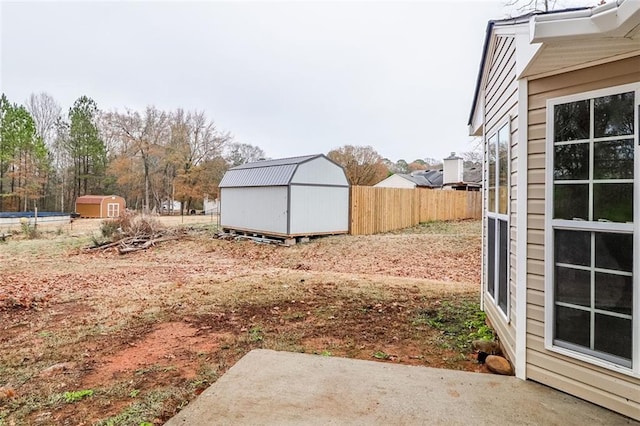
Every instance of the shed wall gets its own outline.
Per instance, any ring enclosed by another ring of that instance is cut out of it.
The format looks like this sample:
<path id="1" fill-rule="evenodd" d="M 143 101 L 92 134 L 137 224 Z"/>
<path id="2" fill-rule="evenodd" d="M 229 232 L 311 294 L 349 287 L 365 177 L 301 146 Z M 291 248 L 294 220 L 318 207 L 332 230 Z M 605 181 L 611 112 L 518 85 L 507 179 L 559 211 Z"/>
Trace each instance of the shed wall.
<path id="1" fill-rule="evenodd" d="M 221 213 L 220 224 L 224 228 L 253 231 L 283 235 L 287 234 L 287 216 L 288 211 L 287 198 L 287 186 L 279 187 L 243 187 L 221 188 Z"/>
<path id="2" fill-rule="evenodd" d="M 92 202 L 88 203 L 84 203 L 76 201 L 75 208 L 77 213 L 79 213 L 81 218 L 100 218 L 117 217 L 125 211 L 126 203 L 125 198 L 118 196 L 89 196 L 92 198 Z M 118 214 L 115 216 L 109 216 L 109 210 L 108 208 L 109 204 L 118 204 Z"/>
<path id="3" fill-rule="evenodd" d="M 337 185 L 348 186 L 349 183 L 342 168 L 324 157 L 317 157 L 315 159 L 299 164 L 291 180 L 291 184 L 307 184 L 330 185 Z"/>
<path id="4" fill-rule="evenodd" d="M 303 186 L 291 185 L 291 202 L 290 235 L 313 235 L 329 233 L 347 233 L 349 229 L 349 187 Z"/>
<path id="5" fill-rule="evenodd" d="M 548 99 L 640 81 L 640 56 L 632 58 L 530 81 L 528 87 L 528 200 L 527 235 L 527 377 L 634 418 L 640 421 L 640 379 L 625 375 L 546 350 L 544 346 L 545 318 L 544 312 L 545 288 L 544 248 L 545 204 L 546 103 Z"/>
<path id="6" fill-rule="evenodd" d="M 81 218 L 101 218 L 100 211 L 100 203 L 96 204 L 76 204 L 76 212 L 79 213 Z"/>
<path id="7" fill-rule="evenodd" d="M 121 197 L 109 197 L 102 200 L 101 207 L 101 217 L 106 218 L 110 218 L 117 217 L 124 212 L 125 208 L 125 200 Z M 110 204 L 118 204 L 117 212 L 114 208 L 113 214 L 110 214 L 109 207 Z"/>
<path id="8" fill-rule="evenodd" d="M 515 362 L 516 306 L 517 302 L 515 298 L 517 277 L 516 264 L 516 254 L 517 194 L 516 187 L 517 181 L 518 107 L 518 83 L 516 77 L 516 44 L 514 36 L 496 36 L 493 48 L 493 53 L 490 58 L 490 66 L 485 86 L 484 107 L 485 141 L 495 133 L 505 124 L 510 123 L 511 134 L 510 139 L 511 144 L 509 161 L 510 167 L 508 224 L 509 228 L 509 309 L 506 317 L 497 307 L 491 297 L 483 292 L 485 300 L 484 306 L 487 316 L 499 335 L 501 343 L 506 354 L 511 360 Z M 487 263 L 486 249 L 484 250 L 483 263 L 483 283 L 486 279 Z M 487 224 L 485 215 L 483 238 L 483 247 L 487 247 Z M 485 157 L 484 171 L 488 169 L 486 143 L 485 144 Z M 486 189 L 483 193 L 485 210 L 488 203 Z"/>

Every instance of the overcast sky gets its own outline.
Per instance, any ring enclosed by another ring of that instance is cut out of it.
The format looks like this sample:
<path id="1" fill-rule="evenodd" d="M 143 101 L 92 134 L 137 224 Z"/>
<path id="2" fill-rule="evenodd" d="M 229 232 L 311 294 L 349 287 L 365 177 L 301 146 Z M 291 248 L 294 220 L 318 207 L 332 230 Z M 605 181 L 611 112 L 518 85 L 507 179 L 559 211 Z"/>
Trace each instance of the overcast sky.
<path id="1" fill-rule="evenodd" d="M 31 93 L 48 92 L 66 111 L 79 96 L 88 95 L 104 110 L 138 109 L 152 104 L 161 109 L 203 110 L 221 129 L 232 132 L 236 141 L 259 146 L 272 158 L 321 153 L 346 144 L 373 146 L 384 158 L 412 160 L 429 157 L 440 159 L 451 153 L 471 150 L 471 138 L 467 136 L 467 123 L 488 19 L 503 18 L 512 11 L 501 1 L 340 2 L 226 2 L 214 1 L 131 2 L 127 1 L 91 2 L 0 2 L 1 27 L 0 88 L 12 102 L 23 103 Z"/>

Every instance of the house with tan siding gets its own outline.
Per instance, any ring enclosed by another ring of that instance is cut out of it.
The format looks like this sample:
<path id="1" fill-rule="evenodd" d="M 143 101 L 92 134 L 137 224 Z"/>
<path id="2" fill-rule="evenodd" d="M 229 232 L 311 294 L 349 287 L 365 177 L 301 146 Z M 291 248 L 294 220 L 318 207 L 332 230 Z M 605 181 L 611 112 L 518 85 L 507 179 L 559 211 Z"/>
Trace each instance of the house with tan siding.
<path id="1" fill-rule="evenodd" d="M 518 378 L 536 381 L 631 417 L 640 421 L 640 184 L 640 60 L 640 0 L 619 0 L 601 6 L 527 15 L 515 18 L 489 22 L 469 122 L 469 133 L 484 140 L 483 185 L 483 239 L 482 305 L 499 338 L 505 354 L 513 363 Z"/>

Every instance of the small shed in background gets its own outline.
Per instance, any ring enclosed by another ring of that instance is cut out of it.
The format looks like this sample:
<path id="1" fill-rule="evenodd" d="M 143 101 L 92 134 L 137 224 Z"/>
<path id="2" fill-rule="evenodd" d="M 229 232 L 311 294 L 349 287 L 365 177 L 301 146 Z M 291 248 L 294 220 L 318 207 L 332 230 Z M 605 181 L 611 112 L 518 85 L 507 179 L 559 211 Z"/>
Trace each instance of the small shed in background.
<path id="1" fill-rule="evenodd" d="M 220 224 L 223 229 L 256 233 L 268 236 L 291 237 L 349 233 L 349 183 L 343 168 L 322 154 L 314 155 L 262 161 L 240 165 L 227 171 L 220 184 Z"/>
<path id="2" fill-rule="evenodd" d="M 114 218 L 119 216 L 125 210 L 126 204 L 124 198 L 116 195 L 111 195 L 107 196 L 103 195 L 86 195 L 76 198 L 76 211 L 80 216 L 82 218 Z"/>

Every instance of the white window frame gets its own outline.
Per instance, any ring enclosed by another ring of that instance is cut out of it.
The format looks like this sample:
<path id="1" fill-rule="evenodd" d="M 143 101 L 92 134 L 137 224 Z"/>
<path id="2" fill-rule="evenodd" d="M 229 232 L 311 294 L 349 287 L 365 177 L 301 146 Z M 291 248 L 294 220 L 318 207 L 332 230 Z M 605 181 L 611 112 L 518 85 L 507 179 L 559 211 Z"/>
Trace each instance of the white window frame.
<path id="1" fill-rule="evenodd" d="M 510 243 L 511 183 L 511 116 L 501 122 L 489 136 L 485 140 L 486 170 L 484 190 L 487 202 L 485 213 L 485 225 L 487 232 L 484 250 L 486 254 L 485 260 L 487 267 L 483 274 L 483 280 L 485 281 L 484 292 L 485 296 L 489 299 L 507 324 L 510 323 L 511 299 L 511 279 L 510 274 L 511 262 Z M 499 203 L 500 199 L 499 192 L 500 187 L 499 182 L 500 168 L 499 163 L 499 147 L 500 141 L 498 138 L 496 146 L 495 191 L 494 207 L 495 211 L 490 211 L 489 206 L 489 173 L 491 173 L 489 159 L 489 140 L 495 136 L 498 137 L 501 130 L 506 127 L 507 131 L 507 180 L 506 184 L 507 196 L 507 213 L 499 213 Z M 507 234 L 506 279 L 507 302 L 505 312 L 499 305 L 500 292 L 499 285 L 499 269 L 498 265 L 500 253 L 499 234 L 498 229 L 500 220 L 506 222 Z M 489 256 L 488 249 L 489 233 L 488 224 L 490 218 L 495 220 L 494 237 L 494 265 L 489 265 Z M 495 297 L 488 292 L 488 282 L 489 268 L 493 267 L 494 272 L 494 281 Z"/>
<path id="2" fill-rule="evenodd" d="M 640 377 L 640 145 L 640 82 L 548 99 L 546 103 L 546 130 L 545 215 L 545 333 L 545 349 L 594 365 L 634 377 Z M 553 187 L 554 177 L 553 173 L 554 141 L 554 109 L 555 105 L 607 96 L 631 91 L 635 92 L 634 114 L 635 132 L 633 136 L 634 144 L 634 160 L 633 223 L 602 223 L 590 221 L 553 220 Z M 554 244 L 553 229 L 563 229 L 581 231 L 605 231 L 625 233 L 633 233 L 633 248 L 634 252 L 633 269 L 632 352 L 630 368 L 608 360 L 564 347 L 554 345 L 554 305 L 555 301 L 554 274 Z"/>
<path id="3" fill-rule="evenodd" d="M 107 217 L 118 217 L 120 213 L 120 204 L 118 203 L 108 203 L 107 206 Z M 114 210 L 116 214 L 113 214 Z"/>

